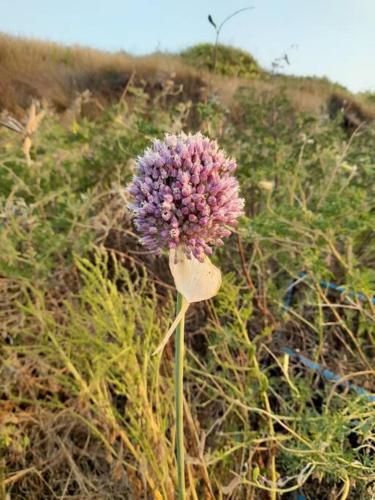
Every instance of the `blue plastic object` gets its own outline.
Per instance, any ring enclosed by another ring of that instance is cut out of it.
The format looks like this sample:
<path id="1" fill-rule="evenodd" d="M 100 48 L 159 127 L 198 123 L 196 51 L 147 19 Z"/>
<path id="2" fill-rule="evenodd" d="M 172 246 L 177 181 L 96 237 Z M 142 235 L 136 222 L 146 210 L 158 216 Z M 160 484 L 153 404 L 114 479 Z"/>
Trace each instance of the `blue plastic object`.
<path id="1" fill-rule="evenodd" d="M 319 373 L 323 377 L 327 380 L 331 382 L 339 382 L 339 386 L 347 387 L 352 390 L 359 395 L 367 398 L 371 402 L 375 402 L 375 396 L 370 393 L 363 388 L 356 385 L 348 381 L 340 381 L 342 377 L 329 370 L 325 368 L 321 365 L 311 360 L 299 353 L 292 349 L 288 347 L 284 347 L 282 351 L 292 357 L 296 358 L 304 365 L 308 368 Z"/>
<path id="2" fill-rule="evenodd" d="M 341 294 L 345 294 L 352 298 L 356 298 L 362 301 L 368 300 L 367 298 L 363 293 L 359 292 L 348 291 L 345 287 L 325 280 L 321 280 L 319 285 L 323 288 L 335 291 Z M 287 309 L 291 307 L 293 295 L 294 291 L 299 284 L 304 281 L 308 278 L 308 274 L 304 271 L 299 274 L 298 279 L 294 280 L 289 286 L 283 300 L 284 306 Z M 373 305 L 375 303 L 375 296 L 370 299 Z"/>
<path id="3" fill-rule="evenodd" d="M 327 369 L 318 363 L 309 359 L 303 355 L 288 347 L 284 347 L 282 351 L 290 356 L 297 358 L 298 360 L 308 368 L 319 373 L 322 377 L 331 382 L 339 382 L 340 386 L 347 387 L 353 391 L 358 395 L 366 397 L 371 402 L 375 402 L 375 395 L 373 395 L 364 389 L 348 381 L 340 381 L 342 377 Z M 284 297 L 283 304 L 285 309 L 289 309 L 292 304 L 293 294 L 296 287 L 308 277 L 307 272 L 301 272 L 298 278 L 290 284 Z M 346 293 L 348 296 L 355 297 L 361 300 L 367 300 L 365 294 L 346 291 L 345 287 L 323 280 L 319 283 L 323 288 L 330 289 L 342 293 Z M 375 305 L 375 296 L 371 300 Z"/>

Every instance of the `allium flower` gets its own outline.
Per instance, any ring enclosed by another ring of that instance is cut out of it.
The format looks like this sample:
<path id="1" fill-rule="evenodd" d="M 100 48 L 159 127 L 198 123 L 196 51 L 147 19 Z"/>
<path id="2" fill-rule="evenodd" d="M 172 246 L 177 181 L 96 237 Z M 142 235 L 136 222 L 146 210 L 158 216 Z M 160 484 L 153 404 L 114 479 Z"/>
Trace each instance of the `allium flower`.
<path id="1" fill-rule="evenodd" d="M 233 174 L 237 166 L 234 160 L 226 157 L 223 151 L 219 149 L 217 143 L 199 133 L 194 135 L 182 133 L 178 135 L 166 135 L 163 141 L 157 140 L 137 160 L 137 172 L 128 189 L 133 199 L 129 207 L 134 214 L 134 219 L 137 230 L 142 234 L 141 243 L 151 250 L 160 254 L 163 248 L 172 249 L 181 246 L 188 257 L 194 256 L 200 261 L 212 253 L 212 247 L 223 245 L 222 238 L 229 236 L 232 228 L 243 211 L 244 201 L 239 195 L 239 185 Z"/>

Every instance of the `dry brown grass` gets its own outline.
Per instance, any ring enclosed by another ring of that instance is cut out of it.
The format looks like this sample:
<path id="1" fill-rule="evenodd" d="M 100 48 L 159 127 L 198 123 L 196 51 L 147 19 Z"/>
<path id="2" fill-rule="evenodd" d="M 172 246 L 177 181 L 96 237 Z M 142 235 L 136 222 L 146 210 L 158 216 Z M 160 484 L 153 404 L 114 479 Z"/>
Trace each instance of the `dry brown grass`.
<path id="1" fill-rule="evenodd" d="M 178 83 L 184 83 L 184 92 L 194 97 L 195 93 L 200 92 L 203 83 L 197 71 L 185 65 L 175 57 L 158 54 L 142 57 L 134 57 L 124 53 L 110 53 L 83 47 L 67 47 L 53 43 L 12 37 L 2 34 L 0 38 L 0 108 L 17 113 L 30 106 L 32 98 L 45 101 L 60 111 L 69 107 L 78 94 L 88 89 L 104 103 L 120 97 L 131 75 L 134 74 L 134 82 L 144 81 L 148 87 L 160 87 L 166 79 L 172 78 Z"/>
<path id="2" fill-rule="evenodd" d="M 331 95 L 338 92 L 343 98 L 351 102 L 351 108 L 360 106 L 364 116 L 371 120 L 375 118 L 375 104 L 366 101 L 366 106 L 350 93 L 325 79 L 277 76 L 265 74 L 264 78 L 251 80 L 221 76 L 198 70 L 186 64 L 176 55 L 157 53 L 141 57 L 135 57 L 122 52 L 113 53 L 77 46 L 68 47 L 54 43 L 31 39 L 16 38 L 5 34 L 0 34 L 0 110 L 5 109 L 20 117 L 25 111 L 30 105 L 33 98 L 52 106 L 59 112 L 70 108 L 79 95 L 88 89 L 100 106 L 119 100 L 131 77 L 133 83 L 143 85 L 148 93 L 161 89 L 172 79 L 176 85 L 183 85 L 182 99 L 196 101 L 209 94 L 216 93 L 224 104 L 231 108 L 234 96 L 239 87 L 252 87 L 255 93 L 273 95 L 284 92 L 299 111 L 319 113 L 326 107 Z"/>

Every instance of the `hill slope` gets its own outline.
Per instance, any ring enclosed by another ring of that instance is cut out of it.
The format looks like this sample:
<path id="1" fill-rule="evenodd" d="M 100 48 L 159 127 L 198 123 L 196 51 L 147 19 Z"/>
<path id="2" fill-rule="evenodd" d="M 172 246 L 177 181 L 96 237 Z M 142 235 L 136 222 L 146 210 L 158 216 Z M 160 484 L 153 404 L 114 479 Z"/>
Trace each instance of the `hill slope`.
<path id="1" fill-rule="evenodd" d="M 180 55 L 158 53 L 143 57 L 134 57 L 125 53 L 111 53 L 80 47 L 71 47 L 35 40 L 17 38 L 2 34 L 0 38 L 0 108 L 21 116 L 33 98 L 51 105 L 60 112 L 68 109 L 79 95 L 88 90 L 101 106 L 118 101 L 130 82 L 144 88 L 146 92 L 152 93 L 163 88 L 167 91 L 172 82 L 176 87 L 183 86 L 183 92 L 179 94 L 179 99 L 198 101 L 216 92 L 229 106 L 237 89 L 244 86 L 249 87 L 260 94 L 264 93 L 276 95 L 285 92 L 298 110 L 318 113 L 326 108 L 332 94 L 339 95 L 340 107 L 349 107 L 359 113 L 360 119 L 371 120 L 375 118 L 375 104 L 369 99 L 358 99 L 342 88 L 324 79 L 293 77 L 267 74 L 250 55 L 231 47 L 219 46 L 217 71 L 214 75 L 210 70 L 209 58 L 212 47 L 208 44 L 202 44 L 185 51 Z"/>

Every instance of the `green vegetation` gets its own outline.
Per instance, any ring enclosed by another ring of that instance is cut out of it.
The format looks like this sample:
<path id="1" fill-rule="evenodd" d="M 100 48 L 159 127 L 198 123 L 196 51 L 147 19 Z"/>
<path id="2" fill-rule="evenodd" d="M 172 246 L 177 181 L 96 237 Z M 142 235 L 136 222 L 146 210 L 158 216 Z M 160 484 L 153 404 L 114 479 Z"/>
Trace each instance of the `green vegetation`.
<path id="1" fill-rule="evenodd" d="M 375 309 L 369 300 L 375 288 L 374 187 L 375 182 L 374 129 L 365 125 L 351 135 L 326 115 L 300 113 L 285 95 L 244 87 L 236 92 L 230 107 L 215 96 L 188 101 L 173 82 L 157 91 L 137 84 L 128 86 L 126 99 L 105 108 L 93 122 L 78 113 L 69 123 L 50 110 L 32 138 L 31 165 L 24 158 L 18 134 L 0 128 L 0 299 L 1 369 L 0 436 L 2 493 L 14 499 L 87 498 L 113 499 L 138 498 L 173 499 L 176 477 L 174 455 L 173 340 L 162 356 L 151 356 L 173 318 L 174 293 L 166 257 L 156 259 L 139 247 L 126 210 L 127 195 L 123 188 L 132 175 L 135 157 L 155 138 L 169 131 L 200 130 L 215 138 L 238 160 L 240 185 L 247 204 L 237 235 L 214 256 L 225 276 L 220 294 L 212 301 L 191 306 L 186 318 L 185 437 L 187 448 L 187 491 L 191 498 L 270 499 L 270 479 L 276 474 L 279 490 L 288 499 L 297 489 L 309 499 L 344 498 L 370 500 L 374 496 L 375 464 L 374 446 L 375 408 L 366 399 L 325 381 L 281 350 L 287 345 L 374 393 Z M 366 295 L 366 301 L 326 291 L 319 285 L 323 277 Z M 281 307 L 289 283 L 305 270 L 310 278 L 298 288 L 291 310 Z"/>
<path id="2" fill-rule="evenodd" d="M 364 92 L 360 94 L 359 95 L 359 96 L 365 103 L 370 105 L 371 104 L 375 103 L 375 93 L 373 92 Z"/>
<path id="3" fill-rule="evenodd" d="M 260 78 L 264 73 L 257 62 L 248 52 L 229 46 L 219 44 L 217 48 L 217 57 L 216 61 L 215 72 L 221 75 L 233 77 L 250 78 Z M 206 43 L 196 45 L 182 52 L 181 56 L 183 60 L 199 69 L 212 70 L 214 46 L 213 44 Z"/>

